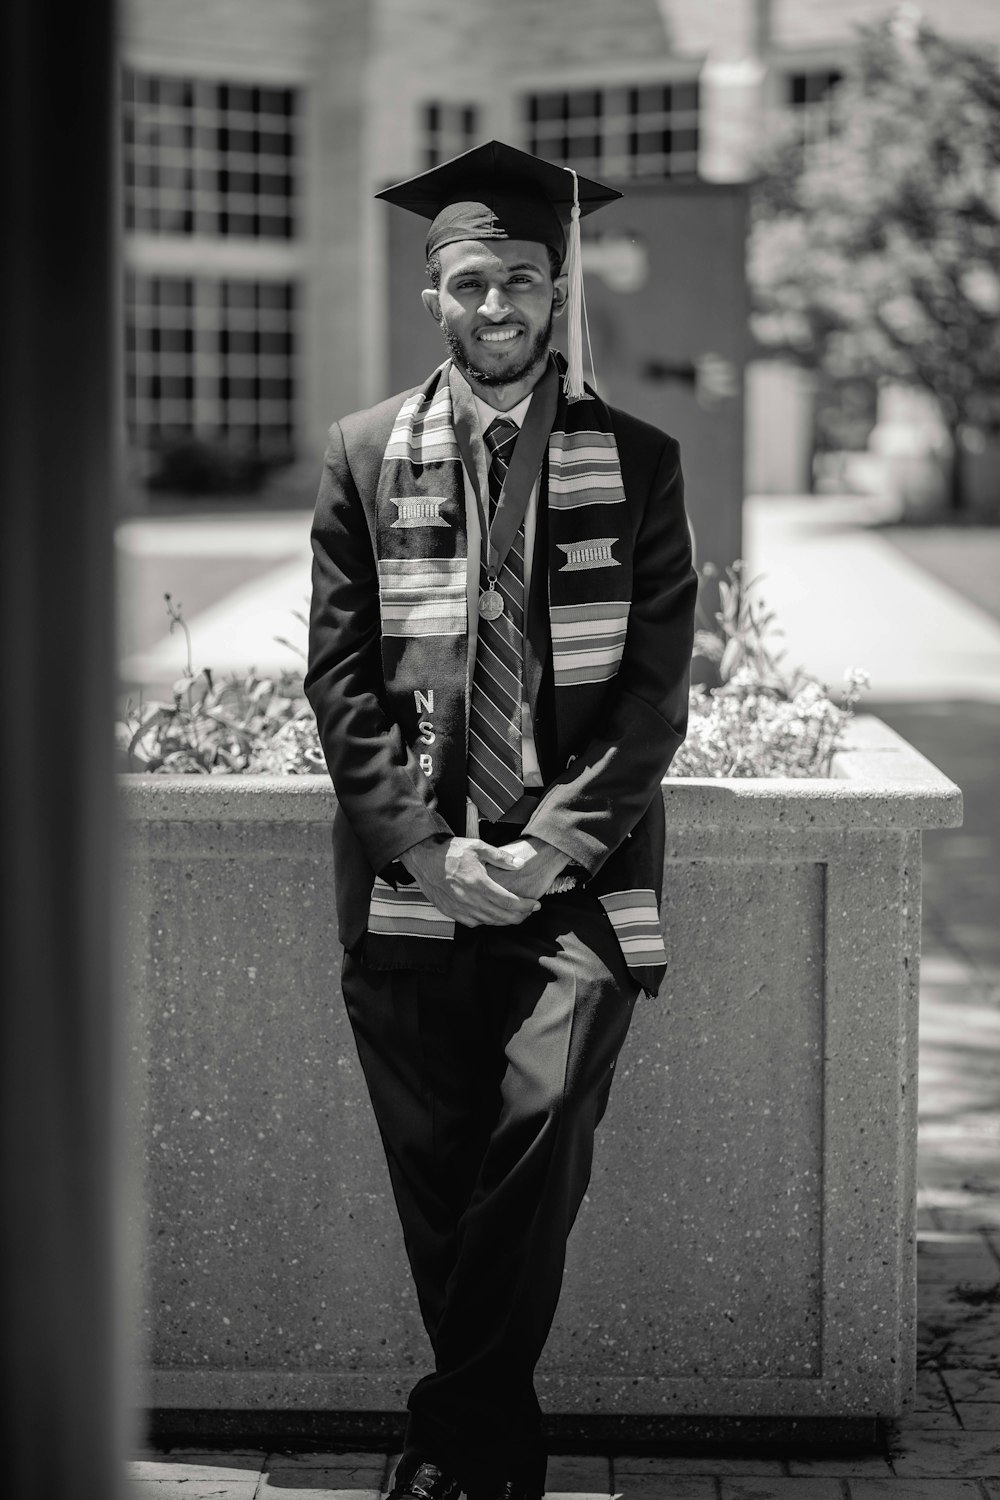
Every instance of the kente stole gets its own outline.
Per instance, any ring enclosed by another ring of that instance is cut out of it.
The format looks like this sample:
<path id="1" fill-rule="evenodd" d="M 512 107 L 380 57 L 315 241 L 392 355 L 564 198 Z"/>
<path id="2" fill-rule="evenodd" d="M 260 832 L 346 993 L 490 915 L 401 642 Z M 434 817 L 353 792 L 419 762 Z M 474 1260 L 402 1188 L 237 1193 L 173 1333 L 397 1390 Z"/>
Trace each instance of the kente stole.
<path id="1" fill-rule="evenodd" d="M 465 483 L 450 380 L 451 361 L 447 361 L 401 406 L 383 456 L 376 498 L 376 540 L 382 627 L 382 656 L 388 713 L 400 727 L 442 815 L 456 833 L 465 834 L 466 814 L 469 658 Z M 596 398 L 567 403 L 560 381 L 543 473 L 548 510 L 549 556 L 548 594 L 557 722 L 563 696 L 590 691 L 615 677 L 626 639 L 632 580 L 629 522 L 617 447 L 607 408 Z M 446 969 L 455 923 L 437 910 L 414 884 L 395 888 L 377 876 L 372 894 L 364 960 L 374 968 Z M 602 872 L 590 883 L 609 916 L 630 969 L 640 978 L 666 961 L 654 891 L 605 889 Z M 532 588 L 545 582 L 533 576 Z"/>

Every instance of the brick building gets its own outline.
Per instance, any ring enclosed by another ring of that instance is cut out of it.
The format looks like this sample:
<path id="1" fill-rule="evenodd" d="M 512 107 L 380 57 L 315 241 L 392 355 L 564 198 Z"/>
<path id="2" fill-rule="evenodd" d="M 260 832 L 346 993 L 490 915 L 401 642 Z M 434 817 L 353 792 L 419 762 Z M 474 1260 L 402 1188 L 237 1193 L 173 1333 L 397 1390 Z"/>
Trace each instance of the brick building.
<path id="1" fill-rule="evenodd" d="M 315 461 L 331 418 L 386 394 L 385 206 L 371 201 L 376 188 L 494 135 L 622 185 L 664 178 L 739 181 L 770 111 L 797 111 L 806 131 L 823 131 L 823 102 L 850 50 L 854 27 L 891 9 L 879 0 L 553 0 L 286 0 L 130 0 L 123 18 L 122 150 L 125 245 L 126 417 L 132 446 L 141 451 L 179 434 L 193 433 L 273 455 Z M 993 0 L 924 0 L 919 13 L 946 34 L 997 46 L 1000 16 Z"/>

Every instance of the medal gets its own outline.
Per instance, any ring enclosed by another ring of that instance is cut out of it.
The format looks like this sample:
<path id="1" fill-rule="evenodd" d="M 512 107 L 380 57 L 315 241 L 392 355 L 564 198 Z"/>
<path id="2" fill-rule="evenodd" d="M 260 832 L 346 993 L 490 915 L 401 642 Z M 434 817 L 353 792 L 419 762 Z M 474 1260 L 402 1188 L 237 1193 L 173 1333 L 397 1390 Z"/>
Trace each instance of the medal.
<path id="1" fill-rule="evenodd" d="M 504 601 L 502 596 L 495 588 L 491 582 L 488 590 L 481 593 L 479 599 L 479 614 L 481 618 L 490 621 L 498 619 L 504 612 Z"/>

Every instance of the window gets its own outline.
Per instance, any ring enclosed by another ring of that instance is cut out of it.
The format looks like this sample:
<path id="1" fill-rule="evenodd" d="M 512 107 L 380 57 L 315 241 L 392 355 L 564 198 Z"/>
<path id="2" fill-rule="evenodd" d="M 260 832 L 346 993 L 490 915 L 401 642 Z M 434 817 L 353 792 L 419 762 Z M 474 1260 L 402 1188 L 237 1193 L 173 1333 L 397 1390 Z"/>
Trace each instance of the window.
<path id="1" fill-rule="evenodd" d="M 825 100 L 836 86 L 841 82 L 843 75 L 839 70 L 826 69 L 824 70 L 798 72 L 786 74 L 786 101 L 792 108 L 807 108 Z"/>
<path id="2" fill-rule="evenodd" d="M 802 140 L 806 144 L 828 140 L 833 130 L 831 103 L 833 95 L 843 76 L 840 70 L 828 68 L 789 72 L 784 75 L 784 102 L 797 121 Z"/>
<path id="3" fill-rule="evenodd" d="M 192 435 L 219 440 L 230 447 L 277 459 L 289 456 L 293 450 L 295 381 L 295 288 L 292 282 L 129 274 L 126 279 L 126 420 L 133 444 L 151 450 L 170 440 Z"/>
<path id="4" fill-rule="evenodd" d="M 527 148 L 536 155 L 595 177 L 629 179 L 692 176 L 697 173 L 699 134 L 699 95 L 697 79 L 688 81 L 533 94 L 525 100 Z"/>
<path id="5" fill-rule="evenodd" d="M 295 89 L 133 73 L 125 73 L 122 116 L 125 220 L 127 230 L 153 234 L 288 239 L 294 237 L 297 142 L 296 95 Z"/>
<path id="6" fill-rule="evenodd" d="M 427 170 L 469 149 L 474 145 L 478 127 L 476 106 L 436 102 L 429 102 L 422 107 L 423 153 L 422 170 Z"/>

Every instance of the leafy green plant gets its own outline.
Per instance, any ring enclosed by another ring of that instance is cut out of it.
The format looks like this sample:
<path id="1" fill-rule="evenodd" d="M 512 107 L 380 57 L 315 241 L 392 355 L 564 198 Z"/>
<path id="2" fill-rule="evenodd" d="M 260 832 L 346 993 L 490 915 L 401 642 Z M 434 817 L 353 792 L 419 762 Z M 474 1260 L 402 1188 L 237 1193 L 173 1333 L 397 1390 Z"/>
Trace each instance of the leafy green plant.
<path id="1" fill-rule="evenodd" d="M 780 634 L 774 616 L 757 594 L 757 580 L 746 580 L 743 563 L 735 563 L 719 581 L 720 607 L 714 627 L 696 631 L 694 652 L 716 665 L 720 684 L 692 688 L 688 737 L 669 769 L 674 777 L 826 777 L 867 678 L 862 671 L 848 671 L 842 703 L 836 704 L 817 680 L 799 669 L 786 669 L 774 639 Z M 167 774 L 323 774 L 326 768 L 314 717 L 303 691 L 301 676 L 293 669 L 268 678 L 251 671 L 218 679 L 209 668 L 193 669 L 190 635 L 181 608 L 168 593 L 165 597 L 171 632 L 179 628 L 186 642 L 186 665 L 169 702 L 128 704 L 115 732 L 121 770 Z M 278 638 L 304 659 L 305 653 L 290 641 Z M 295 617 L 304 627 L 307 617 L 296 610 Z M 709 564 L 704 575 L 716 576 Z"/>
<path id="2" fill-rule="evenodd" d="M 185 634 L 187 662 L 182 676 L 174 683 L 172 702 L 128 703 L 115 731 L 120 770 L 169 774 L 212 774 L 246 772 L 273 774 L 308 774 L 326 771 L 314 717 L 303 692 L 301 675 L 292 669 L 269 678 L 250 671 L 217 679 L 210 668 L 193 670 L 190 635 L 180 606 L 165 594 L 171 634 L 177 627 Z M 305 654 L 289 641 L 278 638 L 301 656 Z M 307 618 L 296 610 L 295 617 L 305 626 Z"/>
<path id="3" fill-rule="evenodd" d="M 783 666 L 784 651 L 776 648 L 775 638 L 781 635 L 774 616 L 757 593 L 759 580 L 747 580 L 743 563 L 737 561 L 718 582 L 721 609 L 714 616 L 718 629 L 698 629 L 695 636 L 695 654 L 715 664 L 721 681 L 717 687 L 695 686 L 691 693 L 688 733 L 668 772 L 671 777 L 828 777 L 835 752 L 843 745 L 845 731 L 862 691 L 868 686 L 867 674 L 857 668 L 846 671 L 843 700 L 837 705 L 820 682 L 802 669 Z M 711 565 L 705 565 L 704 576 L 717 576 Z"/>

